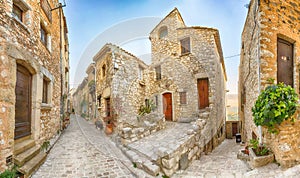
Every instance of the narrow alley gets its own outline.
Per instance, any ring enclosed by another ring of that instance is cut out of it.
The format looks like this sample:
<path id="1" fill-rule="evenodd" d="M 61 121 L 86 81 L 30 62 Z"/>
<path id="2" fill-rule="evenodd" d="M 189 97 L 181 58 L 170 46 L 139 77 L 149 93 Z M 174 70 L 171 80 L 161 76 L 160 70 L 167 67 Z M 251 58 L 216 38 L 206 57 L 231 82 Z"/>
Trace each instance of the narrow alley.
<path id="1" fill-rule="evenodd" d="M 103 132 L 96 129 L 94 124 L 86 121 L 80 117 L 73 115 L 71 118 L 71 123 L 51 150 L 46 161 L 33 176 L 33 178 L 40 178 L 44 177 L 47 178 L 51 177 L 56 178 L 65 177 L 120 177 L 124 178 L 129 177 L 144 177 L 143 172 L 139 172 L 139 170 L 134 168 L 132 164 L 121 152 L 110 139 L 106 137 Z"/>

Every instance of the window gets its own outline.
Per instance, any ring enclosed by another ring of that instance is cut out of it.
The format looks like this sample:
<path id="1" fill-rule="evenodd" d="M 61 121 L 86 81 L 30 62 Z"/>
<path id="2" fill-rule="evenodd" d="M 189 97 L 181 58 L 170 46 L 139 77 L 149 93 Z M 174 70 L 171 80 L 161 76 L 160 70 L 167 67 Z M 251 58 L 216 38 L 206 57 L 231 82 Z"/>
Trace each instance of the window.
<path id="1" fill-rule="evenodd" d="M 27 11 L 31 10 L 27 3 L 23 0 L 11 0 L 13 1 L 12 12 L 12 16 L 16 19 L 24 24 L 25 24 L 24 22 L 26 18 L 28 18 L 26 14 L 27 12 Z"/>
<path id="2" fill-rule="evenodd" d="M 181 48 L 181 54 L 185 54 L 190 53 L 190 39 L 188 36 L 187 38 L 180 40 Z"/>
<path id="3" fill-rule="evenodd" d="M 102 67 L 102 77 L 104 78 L 106 74 L 106 67 L 105 63 Z"/>
<path id="4" fill-rule="evenodd" d="M 98 107 L 101 107 L 101 96 L 100 94 L 97 98 L 98 103 Z"/>
<path id="5" fill-rule="evenodd" d="M 155 105 L 157 109 L 158 103 L 158 95 L 155 95 Z"/>
<path id="6" fill-rule="evenodd" d="M 45 29 L 41 24 L 40 31 L 40 38 L 43 44 L 47 47 L 47 34 Z"/>
<path id="7" fill-rule="evenodd" d="M 48 90 L 49 80 L 45 78 L 43 80 L 43 88 L 42 99 L 42 103 L 48 103 Z"/>
<path id="8" fill-rule="evenodd" d="M 13 16 L 22 22 L 23 22 L 23 10 L 14 4 L 13 5 Z"/>
<path id="9" fill-rule="evenodd" d="M 139 65 L 138 76 L 139 80 L 143 80 L 143 68 L 140 66 Z"/>
<path id="10" fill-rule="evenodd" d="M 185 92 L 179 92 L 180 98 L 180 104 L 187 104 L 187 93 Z"/>
<path id="11" fill-rule="evenodd" d="M 165 37 L 169 34 L 168 33 L 167 27 L 161 27 L 161 29 L 159 31 L 159 37 L 160 39 Z"/>
<path id="12" fill-rule="evenodd" d="M 41 7 L 43 10 L 49 21 L 52 22 L 52 16 L 51 7 L 48 1 L 49 0 L 41 0 L 40 3 Z"/>
<path id="13" fill-rule="evenodd" d="M 156 76 L 156 80 L 161 80 L 161 66 L 156 66 L 158 67 L 155 67 Z"/>

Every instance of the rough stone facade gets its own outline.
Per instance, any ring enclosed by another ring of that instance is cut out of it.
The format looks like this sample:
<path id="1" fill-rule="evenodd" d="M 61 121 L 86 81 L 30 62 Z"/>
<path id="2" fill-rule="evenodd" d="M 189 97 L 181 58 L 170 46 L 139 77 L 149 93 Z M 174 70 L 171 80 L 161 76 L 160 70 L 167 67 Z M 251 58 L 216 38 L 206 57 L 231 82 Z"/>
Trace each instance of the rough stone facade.
<path id="1" fill-rule="evenodd" d="M 254 136 L 258 136 L 258 129 L 254 124 L 251 110 L 259 94 L 268 84 L 268 79 L 274 79 L 276 84 L 279 76 L 277 67 L 278 67 L 277 56 L 278 58 L 278 38 L 292 44 L 293 50 L 292 59 L 293 71 L 293 76 L 292 80 L 294 88 L 299 95 L 299 66 L 300 56 L 299 49 L 300 25 L 299 12 L 300 4 L 298 0 L 260 0 L 252 0 L 250 4 L 248 14 L 242 35 L 242 42 L 241 57 L 239 71 L 239 116 L 242 121 L 242 132 L 243 140 L 247 141 Z M 276 136 L 267 136 L 265 131 L 264 141 L 270 145 L 275 155 L 275 158 L 282 166 L 289 167 L 298 163 L 300 154 L 298 136 L 300 132 L 299 128 L 297 128 L 297 124 L 293 125 L 282 124 L 280 127 L 281 132 Z M 289 137 L 289 139 L 284 138 Z"/>
<path id="2" fill-rule="evenodd" d="M 58 0 L 45 1 L 49 8 L 44 11 L 41 6 L 40 0 L 25 1 L 21 0 L 0 0 L 0 77 L 0 140 L 0 173 L 8 167 L 7 158 L 13 155 L 15 141 L 14 137 L 15 123 L 16 98 L 17 67 L 22 66 L 28 70 L 32 79 L 30 85 L 31 89 L 30 96 L 30 105 L 29 109 L 31 113 L 31 133 L 30 137 L 35 140 L 37 144 L 40 144 L 56 135 L 61 128 L 61 115 L 67 107 L 62 103 L 67 103 L 67 96 L 63 98 L 64 94 L 68 95 L 68 71 L 69 67 L 68 44 L 66 20 L 61 9 L 56 10 L 51 12 L 50 10 L 58 5 Z M 43 80 L 47 80 L 47 101 L 43 103 Z M 17 7 L 22 12 L 19 17 L 13 13 L 13 8 Z M 41 29 L 43 28 L 46 44 L 41 39 Z"/>
<path id="3" fill-rule="evenodd" d="M 224 127 L 225 117 L 225 87 L 226 75 L 219 34 L 216 29 L 201 27 L 186 27 L 178 10 L 175 8 L 154 28 L 150 35 L 150 40 L 152 44 L 152 62 L 149 67 L 136 57 L 116 46 L 108 44 L 103 47 L 94 58 L 97 70 L 97 95 L 100 102 L 100 117 L 106 117 L 107 111 L 105 99 L 110 98 L 110 106 L 118 116 L 117 125 L 119 133 L 124 133 L 123 128 L 134 128 L 138 127 L 138 111 L 141 105 L 144 105 L 145 100 L 152 100 L 156 106 L 155 112 L 159 114 L 164 114 L 164 104 L 165 100 L 163 95 L 167 93 L 171 94 L 172 100 L 172 112 L 171 121 L 180 122 L 188 122 L 195 121 L 200 118 L 202 114 L 209 115 L 205 132 L 206 142 L 216 135 L 219 128 Z M 199 95 L 197 87 L 197 79 L 208 79 L 208 104 L 206 109 L 199 109 Z M 190 48 L 188 53 L 182 54 L 180 40 L 189 37 L 189 44 Z M 167 30 L 167 34 L 163 37 L 159 36 L 162 28 Z M 157 69 L 158 65 L 160 69 L 160 78 L 157 79 Z M 184 92 L 184 103 L 179 95 Z"/>
<path id="4" fill-rule="evenodd" d="M 158 132 L 166 127 L 166 121 L 182 123 L 188 123 L 189 127 L 186 140 L 178 147 L 170 149 L 167 154 L 160 157 L 157 162 L 161 170 L 167 175 L 172 175 L 179 167 L 180 160 L 184 159 L 185 167 L 193 160 L 199 158 L 201 154 L 210 152 L 225 139 L 225 122 L 226 112 L 225 108 L 226 74 L 219 34 L 217 29 L 202 27 L 186 27 L 179 11 L 175 8 L 156 26 L 150 34 L 150 39 L 152 46 L 152 61 L 149 66 L 132 54 L 113 44 L 105 44 L 93 58 L 96 68 L 96 91 L 98 112 L 97 119 L 102 120 L 107 132 L 108 128 L 113 127 L 113 138 L 117 138 L 123 145 L 128 145 L 155 132 Z M 139 109 L 149 101 L 155 106 L 151 113 L 143 116 L 139 115 Z M 207 100 L 206 105 L 202 106 L 205 101 L 200 98 L 206 92 L 198 85 L 201 80 L 207 81 Z M 79 93 L 84 89 L 81 85 L 74 94 L 74 105 L 78 105 L 81 101 Z M 189 39 L 184 44 L 183 39 Z M 184 48 L 188 50 L 183 52 Z"/>
<path id="5" fill-rule="evenodd" d="M 95 66 L 94 64 L 90 64 L 86 71 L 88 83 L 87 82 L 88 96 L 88 114 L 88 118 L 91 119 L 95 120 L 96 118 L 96 101 L 95 84 Z"/>
<path id="6" fill-rule="evenodd" d="M 75 113 L 80 115 L 84 118 L 89 118 L 89 114 L 88 109 L 89 111 L 88 99 L 89 95 L 88 86 L 88 77 L 85 77 L 81 83 L 77 88 L 73 95 L 74 105 L 75 103 L 74 110 L 75 108 Z"/>

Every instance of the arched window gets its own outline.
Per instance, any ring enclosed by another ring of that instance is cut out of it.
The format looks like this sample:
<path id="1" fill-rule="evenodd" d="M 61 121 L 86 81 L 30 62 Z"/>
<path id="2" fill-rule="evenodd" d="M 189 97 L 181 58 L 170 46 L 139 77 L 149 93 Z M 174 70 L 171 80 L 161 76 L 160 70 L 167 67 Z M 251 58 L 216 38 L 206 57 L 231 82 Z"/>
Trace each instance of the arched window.
<path id="1" fill-rule="evenodd" d="M 160 28 L 159 33 L 159 37 L 160 39 L 166 37 L 168 34 L 168 30 L 166 26 L 164 26 Z"/>

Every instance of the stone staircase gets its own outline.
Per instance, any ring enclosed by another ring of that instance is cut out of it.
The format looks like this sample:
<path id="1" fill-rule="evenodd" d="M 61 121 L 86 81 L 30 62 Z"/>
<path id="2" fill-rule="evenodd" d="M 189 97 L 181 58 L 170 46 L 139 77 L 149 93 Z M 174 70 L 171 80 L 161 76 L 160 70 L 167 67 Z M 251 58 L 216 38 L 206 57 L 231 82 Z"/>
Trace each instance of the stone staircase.
<path id="1" fill-rule="evenodd" d="M 45 161 L 47 154 L 41 151 L 40 152 L 40 147 L 36 145 L 34 140 L 29 137 L 31 136 L 28 136 L 21 139 L 15 141 L 14 152 L 15 158 L 14 156 L 14 161 L 15 163 L 18 167 L 18 171 L 23 174 L 25 178 L 30 177 L 33 172 Z"/>
<path id="2" fill-rule="evenodd" d="M 122 146 L 120 146 L 121 151 L 134 163 L 134 167 L 138 168 L 145 171 L 145 172 L 154 177 L 160 175 L 158 174 L 162 174 L 160 170 L 160 168 L 155 162 L 158 160 L 153 160 L 146 155 L 145 155 L 141 153 L 137 151 L 139 150 L 133 150 L 129 148 Z"/>

